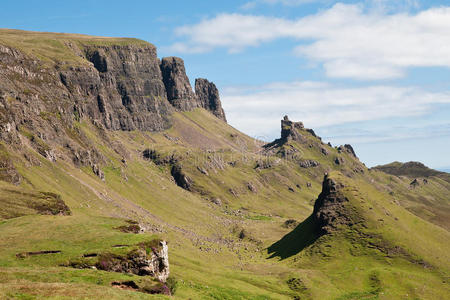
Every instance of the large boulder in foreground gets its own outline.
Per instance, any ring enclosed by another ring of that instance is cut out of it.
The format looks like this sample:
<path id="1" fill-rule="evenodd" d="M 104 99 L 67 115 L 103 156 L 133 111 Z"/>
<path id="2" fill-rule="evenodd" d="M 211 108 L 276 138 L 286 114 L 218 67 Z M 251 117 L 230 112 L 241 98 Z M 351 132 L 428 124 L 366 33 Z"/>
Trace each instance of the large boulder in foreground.
<path id="1" fill-rule="evenodd" d="M 169 276 L 169 270 L 168 247 L 166 241 L 160 240 L 153 240 L 153 241 L 141 243 L 138 248 L 133 250 L 125 255 L 106 253 L 99 255 L 98 260 L 95 266 L 100 270 L 134 274 L 142 276 L 151 276 L 157 278 L 160 282 L 165 282 Z"/>

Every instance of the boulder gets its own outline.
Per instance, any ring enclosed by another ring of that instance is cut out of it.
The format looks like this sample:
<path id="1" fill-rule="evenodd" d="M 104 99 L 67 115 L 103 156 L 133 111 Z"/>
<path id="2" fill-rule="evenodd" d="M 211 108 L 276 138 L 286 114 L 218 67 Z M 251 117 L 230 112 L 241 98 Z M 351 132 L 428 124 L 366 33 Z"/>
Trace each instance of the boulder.
<path id="1" fill-rule="evenodd" d="M 300 167 L 305 168 L 317 167 L 321 164 L 320 163 L 314 160 L 303 160 L 299 162 Z"/>

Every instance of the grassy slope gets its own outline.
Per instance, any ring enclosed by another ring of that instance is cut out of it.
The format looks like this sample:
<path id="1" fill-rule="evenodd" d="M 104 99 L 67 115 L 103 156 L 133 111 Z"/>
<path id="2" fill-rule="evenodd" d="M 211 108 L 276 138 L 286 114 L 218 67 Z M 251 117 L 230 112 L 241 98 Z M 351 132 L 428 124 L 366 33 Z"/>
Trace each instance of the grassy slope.
<path id="1" fill-rule="evenodd" d="M 364 218 L 364 223 L 350 227 L 343 226 L 340 230 L 330 235 L 315 237 L 309 219 L 283 239 L 281 243 L 272 249 L 278 257 L 285 258 L 284 263 L 302 269 L 302 274 L 298 276 L 307 286 L 314 285 L 315 289 L 303 291 L 302 295 L 319 299 L 328 298 L 351 299 L 372 298 L 383 299 L 404 298 L 445 299 L 450 291 L 446 283 L 449 267 L 449 255 L 447 250 L 448 232 L 441 228 L 428 223 L 407 211 L 363 180 L 350 180 L 337 172 L 330 175 L 337 181 L 343 183 L 345 187 L 342 193 L 349 199 L 349 205 L 354 214 Z M 277 253 L 278 249 L 297 249 L 303 249 L 298 254 L 294 251 Z M 300 240 L 307 241 L 313 239 L 314 243 L 299 244 Z M 432 253 L 428 249 L 434 249 Z"/>
<path id="2" fill-rule="evenodd" d="M 85 253 L 106 251 L 116 244 L 132 244 L 158 236 L 169 240 L 171 272 L 180 282 L 175 298 L 210 299 L 284 299 L 296 296 L 319 298 L 403 298 L 411 296 L 432 299 L 447 298 L 448 258 L 448 198 L 449 184 L 438 178 L 430 178 L 428 185 L 411 190 L 408 179 L 388 175 L 378 171 L 369 171 L 350 155 L 325 145 L 306 131 L 300 132 L 305 139 L 302 143 L 290 142 L 283 147 L 296 149 L 301 158 L 319 161 L 320 167 L 301 169 L 296 162 L 273 156 L 267 157 L 261 151 L 261 143 L 246 136 L 202 110 L 174 114 L 174 127 L 162 133 L 124 132 L 103 132 L 85 120 L 77 125 L 108 160 L 101 167 L 107 179 L 104 183 L 86 167 L 79 169 L 62 159 L 53 164 L 28 147 L 23 150 L 40 162 L 40 166 L 30 164 L 21 153 L 9 152 L 8 156 L 24 178 L 18 187 L 0 181 L 0 298 L 14 297 L 19 298 L 41 297 L 66 298 L 164 298 L 109 287 L 112 280 L 144 280 L 137 276 L 91 270 L 77 270 L 59 266 Z M 332 172 L 349 187 L 346 193 L 360 214 L 367 214 L 369 233 L 377 234 L 377 240 L 400 246 L 409 254 L 387 256 L 378 250 L 367 248 L 354 230 L 343 229 L 344 234 L 320 237 L 312 235 L 308 217 L 319 192 L 324 172 Z M 86 63 L 70 46 L 125 44 L 150 45 L 141 40 L 94 37 L 80 35 L 28 32 L 0 29 L 0 42 L 19 49 L 48 65 L 59 63 L 78 65 Z M 39 216 L 27 206 L 30 200 L 11 196 L 11 190 L 27 191 L 32 196 L 46 191 L 60 195 L 73 212 L 71 216 Z M 188 192 L 175 185 L 168 165 L 157 165 L 142 158 L 142 150 L 151 148 L 165 155 L 174 154 L 179 157 L 184 171 L 194 182 L 195 192 Z M 113 228 L 124 224 L 125 219 L 138 220 L 152 229 L 147 233 L 136 235 L 119 232 Z M 62 253 L 28 257 L 22 260 L 15 257 L 18 252 L 62 249 Z M 286 255 L 281 261 L 266 249 L 281 239 Z M 286 219 L 306 220 L 293 231 L 282 226 Z M 272 161 L 272 167 L 265 169 L 254 168 L 261 161 Z M 336 157 L 344 158 L 345 163 L 339 166 L 334 163 Z M 419 263 L 422 258 L 432 267 L 426 269 Z M 221 198 L 221 206 L 212 203 L 213 198 Z M 207 169 L 208 175 L 202 174 L 197 167 Z M 319 148 L 325 148 L 329 154 L 323 155 Z M 10 218 L 15 212 L 25 216 Z M 238 238 L 243 229 L 246 236 L 242 239 Z M 256 187 L 252 192 L 248 185 Z"/>
<path id="3" fill-rule="evenodd" d="M 328 244 L 321 240 L 310 250 L 305 250 L 281 262 L 276 258 L 270 259 L 265 249 L 290 231 L 280 225 L 287 219 L 293 218 L 301 221 L 309 215 L 312 209 L 313 200 L 320 191 L 320 178 L 324 171 L 332 168 L 346 172 L 345 167 L 330 165 L 338 151 L 330 148 L 328 157 L 308 146 L 296 144 L 303 152 L 304 157 L 321 161 L 322 167 L 318 169 L 301 169 L 292 162 L 286 161 L 272 168 L 258 171 L 253 168 L 260 158 L 257 143 L 202 110 L 175 115 L 175 126 L 166 132 L 170 140 L 163 133 L 111 132 L 106 137 L 85 121 L 80 126 L 89 138 L 95 142 L 110 162 L 102 168 L 106 176 L 106 184 L 94 176 L 89 169 L 78 169 L 62 161 L 53 164 L 34 154 L 43 164 L 39 167 L 27 167 L 20 157 L 15 158 L 16 166 L 25 178 L 21 188 L 59 193 L 73 212 L 73 216 L 42 216 L 32 215 L 1 221 L 0 228 L 2 235 L 0 251 L 0 295 L 38 294 L 44 296 L 52 292 L 61 297 L 68 295 L 81 298 L 87 295 L 104 296 L 120 298 L 130 294 L 136 297 L 150 296 L 105 287 L 113 280 L 138 277 L 90 270 L 75 270 L 57 266 L 84 253 L 108 250 L 113 244 L 129 244 L 150 238 L 151 233 L 139 235 L 122 233 L 112 229 L 124 223 L 123 219 L 136 219 L 158 228 L 158 235 L 169 240 L 171 273 L 180 280 L 176 298 L 289 298 L 296 294 L 324 298 L 332 298 L 370 292 L 371 274 L 377 274 L 386 295 L 400 296 L 414 291 L 418 296 L 441 298 L 444 292 L 440 273 L 448 269 L 444 240 L 448 240 L 448 232 L 423 221 L 405 210 L 367 181 L 369 174 L 353 176 L 363 197 L 373 209 L 375 219 L 382 214 L 386 239 L 402 243 L 416 255 L 426 258 L 438 271 L 424 269 L 401 258 L 387 259 L 382 255 L 361 249 L 362 255 L 343 254 L 338 249 L 351 247 L 351 243 L 345 238 L 329 239 Z M 141 154 L 146 147 L 165 153 L 176 153 L 187 156 L 182 160 L 184 170 L 194 181 L 196 186 L 208 191 L 206 195 L 188 192 L 176 186 L 170 176 L 169 168 L 142 159 Z M 223 168 L 210 167 L 207 177 L 195 168 L 200 165 L 209 165 L 211 156 L 227 162 L 236 161 L 236 168 L 224 163 Z M 23 251 L 56 250 L 63 253 L 30 257 L 23 260 L 16 259 L 15 254 Z M 122 157 L 112 150 L 111 144 L 121 141 L 129 156 L 126 165 L 121 162 Z M 290 288 L 286 281 L 292 277 L 301 278 L 306 288 L 306 293 Z M 213 205 L 209 200 L 211 196 L 220 196 L 223 206 Z M 245 185 L 251 181 L 258 189 L 257 193 L 250 192 Z M 354 164 L 350 155 L 342 154 L 350 166 Z M 243 228 L 247 236 L 242 240 L 237 237 Z M 230 187 L 239 192 L 238 198 L 229 192 Z M 430 288 L 422 288 L 423 279 L 430 283 Z M 384 216 L 382 210 L 390 210 L 391 217 Z M 307 137 L 311 143 L 319 143 L 315 138 Z M 288 186 L 296 187 L 295 192 L 288 191 Z M 396 280 L 399 273 L 407 279 Z M 306 188 L 306 182 L 312 182 L 312 188 Z M 434 255 L 426 255 L 431 248 Z M 294 186 L 300 182 L 301 189 Z"/>
<path id="4" fill-rule="evenodd" d="M 52 65 L 55 63 L 61 63 L 71 65 L 83 65 L 87 63 L 85 59 L 77 55 L 75 51 L 72 49 L 72 45 L 78 46 L 82 50 L 83 46 L 92 45 L 144 45 L 151 46 L 151 44 L 145 41 L 133 38 L 123 38 L 101 37 L 78 34 L 54 33 L 4 29 L 0 29 L 0 43 L 17 49 L 29 56 L 35 58 L 45 65 Z"/>

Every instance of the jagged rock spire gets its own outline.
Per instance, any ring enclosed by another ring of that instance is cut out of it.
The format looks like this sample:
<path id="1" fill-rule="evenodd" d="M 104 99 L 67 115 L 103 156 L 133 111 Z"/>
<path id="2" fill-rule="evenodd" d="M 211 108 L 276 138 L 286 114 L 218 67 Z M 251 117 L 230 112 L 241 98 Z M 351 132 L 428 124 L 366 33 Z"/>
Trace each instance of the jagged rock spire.
<path id="1" fill-rule="evenodd" d="M 226 122 L 226 119 L 224 111 L 222 107 L 218 90 L 214 83 L 202 78 L 195 79 L 195 93 L 200 105 L 207 110 L 211 111 L 214 115 L 220 119 Z"/>

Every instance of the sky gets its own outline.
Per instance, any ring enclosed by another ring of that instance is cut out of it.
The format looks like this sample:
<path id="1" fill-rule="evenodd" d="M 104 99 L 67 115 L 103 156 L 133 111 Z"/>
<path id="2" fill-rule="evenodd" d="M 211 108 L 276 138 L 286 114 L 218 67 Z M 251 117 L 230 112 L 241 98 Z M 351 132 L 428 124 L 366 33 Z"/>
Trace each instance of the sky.
<path id="1" fill-rule="evenodd" d="M 362 162 L 369 166 L 398 161 L 420 161 L 431 167 L 443 170 L 450 170 L 450 1 L 426 0 L 362 0 L 356 1 L 308 0 L 181 1 L 146 1 L 86 0 L 70 1 L 0 0 L 2 7 L 0 14 L 0 27 L 39 31 L 78 33 L 103 36 L 136 37 L 152 43 L 158 47 L 158 57 L 179 56 L 183 58 L 190 81 L 200 77 L 211 80 L 218 86 L 229 123 L 250 136 L 268 141 L 280 137 L 280 119 L 287 114 L 291 120 L 304 122 L 305 126 L 314 129 L 325 141 L 336 145 L 351 143 Z"/>

